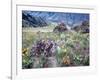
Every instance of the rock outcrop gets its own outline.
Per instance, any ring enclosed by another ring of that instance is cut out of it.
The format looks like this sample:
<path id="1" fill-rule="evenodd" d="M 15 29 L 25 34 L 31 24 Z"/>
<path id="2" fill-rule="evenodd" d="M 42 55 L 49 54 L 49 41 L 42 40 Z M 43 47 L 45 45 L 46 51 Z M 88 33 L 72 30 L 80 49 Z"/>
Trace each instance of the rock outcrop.
<path id="1" fill-rule="evenodd" d="M 76 26 L 73 28 L 71 29 L 76 31 L 78 32 L 81 31 L 83 33 L 89 33 L 89 21 L 83 21 L 81 25 Z"/>
<path id="2" fill-rule="evenodd" d="M 53 32 L 64 32 L 68 30 L 65 24 L 63 23 L 58 24 L 54 29 Z"/>

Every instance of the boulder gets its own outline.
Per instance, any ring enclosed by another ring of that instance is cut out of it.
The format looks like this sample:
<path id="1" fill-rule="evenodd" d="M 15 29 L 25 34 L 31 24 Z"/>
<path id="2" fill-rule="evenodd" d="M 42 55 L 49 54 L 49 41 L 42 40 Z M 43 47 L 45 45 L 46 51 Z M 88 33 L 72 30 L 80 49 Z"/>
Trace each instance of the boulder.
<path id="1" fill-rule="evenodd" d="M 53 32 L 64 32 L 68 30 L 65 24 L 63 23 L 58 24 L 54 29 Z"/>
<path id="2" fill-rule="evenodd" d="M 79 32 L 85 33 L 89 33 L 89 21 L 84 21 L 80 24 L 82 25 L 78 25 L 72 28 L 72 30 L 74 30 L 78 32 L 81 31 Z"/>

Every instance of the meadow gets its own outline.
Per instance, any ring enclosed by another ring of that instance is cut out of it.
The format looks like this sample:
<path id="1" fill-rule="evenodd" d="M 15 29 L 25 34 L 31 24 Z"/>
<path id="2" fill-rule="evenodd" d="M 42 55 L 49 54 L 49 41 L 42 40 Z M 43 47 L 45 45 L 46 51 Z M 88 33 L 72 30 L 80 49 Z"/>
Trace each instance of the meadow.
<path id="1" fill-rule="evenodd" d="M 67 31 L 59 33 L 55 33 L 51 30 L 53 30 L 52 26 L 51 29 L 47 27 L 44 28 L 23 28 L 22 33 L 22 67 L 23 69 L 40 68 L 63 67 L 67 67 L 71 66 L 69 67 L 76 66 L 89 66 L 89 59 L 90 61 L 89 54 L 89 33 L 85 33 L 85 34 L 80 32 L 72 31 Z M 38 51 L 37 48 L 35 48 L 39 45 L 37 44 L 40 44 L 41 42 L 43 47 L 45 44 L 45 46 L 43 49 L 40 45 L 40 50 L 38 47 Z M 52 44 L 52 47 L 50 48 L 50 45 L 48 49 L 49 49 L 51 50 L 47 50 L 47 48 L 44 48 L 49 45 Z M 39 54 L 34 54 L 37 53 Z M 37 51 L 35 51 L 36 49 Z"/>

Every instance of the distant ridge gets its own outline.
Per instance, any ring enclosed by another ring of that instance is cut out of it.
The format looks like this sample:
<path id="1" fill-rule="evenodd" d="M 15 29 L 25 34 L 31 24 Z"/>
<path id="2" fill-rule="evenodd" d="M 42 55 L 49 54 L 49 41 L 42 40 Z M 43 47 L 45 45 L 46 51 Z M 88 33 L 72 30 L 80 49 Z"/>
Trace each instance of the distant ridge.
<path id="1" fill-rule="evenodd" d="M 66 13 L 62 12 L 64 13 L 60 12 L 50 12 L 36 11 L 29 11 L 26 10 L 22 11 L 22 26 L 25 27 L 41 27 L 46 26 L 50 23 L 57 23 L 57 24 L 62 22 L 71 27 L 73 27 L 79 25 L 84 21 L 89 21 L 89 14 L 83 13 Z"/>

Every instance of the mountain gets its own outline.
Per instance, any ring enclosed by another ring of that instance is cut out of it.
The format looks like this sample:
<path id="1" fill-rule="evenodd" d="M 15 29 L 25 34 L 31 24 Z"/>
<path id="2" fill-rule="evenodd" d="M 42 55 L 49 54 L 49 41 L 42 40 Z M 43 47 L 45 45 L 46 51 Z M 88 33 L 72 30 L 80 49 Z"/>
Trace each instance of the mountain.
<path id="1" fill-rule="evenodd" d="M 89 21 L 89 14 L 85 13 L 69 13 L 65 12 L 67 13 L 63 12 L 52 12 L 38 11 L 27 11 L 26 10 L 22 11 L 23 18 L 22 16 L 23 21 L 23 25 L 24 27 L 27 23 L 27 25 L 36 26 L 44 26 L 50 23 L 57 23 L 57 24 L 62 22 L 65 23 L 65 24 L 70 26 L 73 27 L 77 25 L 82 23 L 84 21 Z M 26 17 L 28 18 L 25 18 Z"/>
<path id="2" fill-rule="evenodd" d="M 24 13 L 23 11 L 22 16 L 22 27 L 40 27 L 47 26 L 47 25 L 46 21 L 42 18 L 41 17 L 33 16 L 27 13 Z"/>

